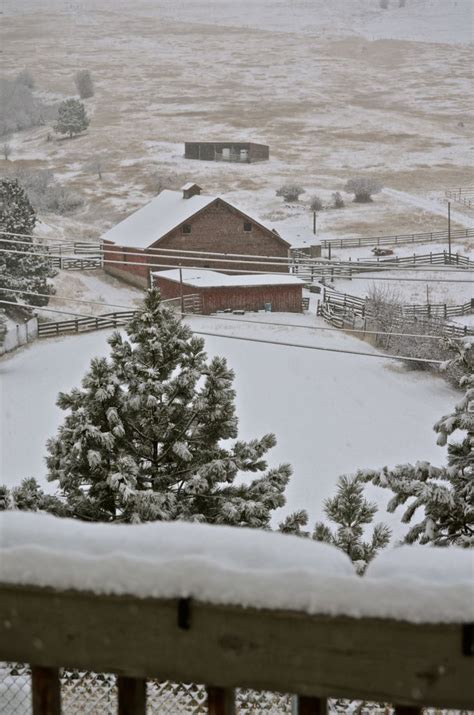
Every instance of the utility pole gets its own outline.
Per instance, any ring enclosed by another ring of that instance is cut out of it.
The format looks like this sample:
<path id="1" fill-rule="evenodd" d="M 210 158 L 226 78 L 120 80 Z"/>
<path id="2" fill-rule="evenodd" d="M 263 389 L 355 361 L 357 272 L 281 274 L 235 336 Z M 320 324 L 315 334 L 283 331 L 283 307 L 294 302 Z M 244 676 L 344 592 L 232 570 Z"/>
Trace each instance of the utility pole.
<path id="1" fill-rule="evenodd" d="M 180 292 L 181 312 L 181 317 L 183 320 L 184 316 L 184 301 L 183 282 L 182 273 L 182 269 L 180 266 L 179 270 L 180 288 Z"/>
<path id="2" fill-rule="evenodd" d="M 452 202 L 448 201 L 448 246 L 449 264 L 451 264 L 451 203 Z"/>

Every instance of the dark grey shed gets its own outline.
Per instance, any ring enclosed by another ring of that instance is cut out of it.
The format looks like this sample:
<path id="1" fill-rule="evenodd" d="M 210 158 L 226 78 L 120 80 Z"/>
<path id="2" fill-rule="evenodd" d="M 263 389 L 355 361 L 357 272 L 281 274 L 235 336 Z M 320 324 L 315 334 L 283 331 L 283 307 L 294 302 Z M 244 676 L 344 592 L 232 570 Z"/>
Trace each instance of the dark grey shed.
<path id="1" fill-rule="evenodd" d="M 269 148 L 267 145 L 250 142 L 185 142 L 185 158 L 207 161 L 225 161 L 241 163 L 251 163 L 259 161 L 264 161 L 269 159 Z"/>

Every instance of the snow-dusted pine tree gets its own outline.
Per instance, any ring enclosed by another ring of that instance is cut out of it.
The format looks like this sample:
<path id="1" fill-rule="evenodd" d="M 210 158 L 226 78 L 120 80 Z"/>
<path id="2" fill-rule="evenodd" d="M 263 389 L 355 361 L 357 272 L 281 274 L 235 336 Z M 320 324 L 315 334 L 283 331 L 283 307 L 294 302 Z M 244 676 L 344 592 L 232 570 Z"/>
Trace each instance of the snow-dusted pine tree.
<path id="1" fill-rule="evenodd" d="M 337 493 L 335 497 L 326 499 L 324 503 L 324 512 L 329 521 L 337 525 L 337 530 L 332 530 L 330 526 L 322 522 L 316 522 L 312 536 L 314 540 L 329 543 L 346 552 L 354 563 L 359 574 L 363 574 L 369 562 L 373 559 L 380 549 L 384 548 L 389 542 L 391 534 L 390 529 L 382 524 L 376 524 L 368 541 L 364 540 L 366 527 L 372 523 L 377 510 L 377 505 L 368 501 L 363 495 L 364 484 L 356 478 L 347 476 L 341 476 L 338 481 Z M 280 532 L 306 537 L 310 537 L 310 532 L 302 528 L 308 525 L 308 514 L 304 509 L 288 516 L 279 526 Z"/>
<path id="2" fill-rule="evenodd" d="M 378 471 L 366 470 L 357 473 L 360 479 L 391 490 L 394 494 L 387 507 L 389 512 L 394 512 L 400 505 L 405 507 L 401 522 L 412 524 L 404 539 L 406 543 L 434 544 L 440 546 L 457 545 L 474 547 L 474 343 L 467 341 L 458 350 L 458 356 L 453 362 L 463 366 L 466 373 L 459 382 L 465 393 L 463 399 L 455 406 L 453 412 L 443 417 L 433 426 L 438 435 L 438 445 L 447 445 L 447 467 L 435 467 L 426 462 L 418 462 L 414 465 L 406 464 L 390 469 L 386 467 Z M 458 431 L 461 436 L 461 440 L 448 442 L 448 438 Z"/>
<path id="3" fill-rule="evenodd" d="M 152 290 L 147 293 L 144 309 L 129 323 L 126 337 L 117 332 L 109 338 L 110 358 L 94 358 L 82 382 L 82 388 L 59 394 L 58 405 L 68 413 L 56 437 L 48 441 L 49 480 L 57 480 L 70 512 L 80 519 L 131 522 L 180 519 L 243 526 L 269 528 L 271 511 L 285 503 L 284 492 L 292 470 L 287 463 L 267 471 L 266 452 L 276 444 L 272 434 L 248 442 L 236 441 L 237 425 L 234 403 L 233 374 L 222 357 L 207 360 L 203 340 L 194 336 L 190 328 L 181 322 L 173 311 L 161 305 L 158 292 Z M 244 478 L 248 472 L 262 474 L 250 480 Z"/>
<path id="4" fill-rule="evenodd" d="M 389 543 L 391 534 L 390 530 L 386 525 L 379 523 L 374 526 L 369 540 L 364 540 L 365 527 L 372 523 L 377 510 L 377 505 L 368 501 L 363 495 L 364 485 L 354 477 L 342 476 L 338 479 L 337 495 L 324 501 L 324 512 L 329 520 L 338 526 L 334 531 L 327 525 L 322 522 L 316 523 L 313 535 L 313 539 L 331 544 L 346 552 L 354 563 L 359 574 L 364 573 L 370 561 L 375 557 L 377 553 Z"/>
<path id="5" fill-rule="evenodd" d="M 61 102 L 58 107 L 58 111 L 57 122 L 54 129 L 57 133 L 68 134 L 71 138 L 74 134 L 78 134 L 86 130 L 89 125 L 90 121 L 87 116 L 84 104 L 79 99 L 68 99 Z"/>
<path id="6" fill-rule="evenodd" d="M 0 179 L 0 299 L 7 301 L 24 301 L 39 306 L 48 304 L 48 299 L 30 295 L 28 291 L 50 295 L 52 289 L 47 279 L 55 275 L 47 258 L 43 255 L 39 255 L 38 246 L 31 237 L 36 221 L 36 215 L 23 188 L 16 179 Z M 1 289 L 6 288 L 22 291 L 20 293 L 12 293 Z M 11 243 L 16 239 L 19 243 Z"/>

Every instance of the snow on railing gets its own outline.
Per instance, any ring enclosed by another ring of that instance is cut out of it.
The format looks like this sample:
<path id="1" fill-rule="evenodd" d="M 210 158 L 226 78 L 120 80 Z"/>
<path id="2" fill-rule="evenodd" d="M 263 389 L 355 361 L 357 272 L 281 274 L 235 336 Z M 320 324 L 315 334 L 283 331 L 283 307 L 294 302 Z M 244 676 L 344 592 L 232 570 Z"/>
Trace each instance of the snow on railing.
<path id="1" fill-rule="evenodd" d="M 474 606 L 473 593 L 473 553 L 467 549 L 408 546 L 385 551 L 370 565 L 365 577 L 358 577 L 348 557 L 331 546 L 296 537 L 264 531 L 179 522 L 138 525 L 91 524 L 40 514 L 7 511 L 0 518 L 0 660 L 32 664 L 36 701 L 44 691 L 59 704 L 59 667 L 119 674 L 119 712 L 145 713 L 145 678 L 208 684 L 210 713 L 233 713 L 234 688 L 241 687 L 294 693 L 300 696 L 299 712 L 318 712 L 329 696 L 406 704 L 418 708 L 424 705 L 465 709 L 473 708 L 472 671 Z M 42 710 L 40 704 L 34 712 L 59 713 L 59 709 Z"/>

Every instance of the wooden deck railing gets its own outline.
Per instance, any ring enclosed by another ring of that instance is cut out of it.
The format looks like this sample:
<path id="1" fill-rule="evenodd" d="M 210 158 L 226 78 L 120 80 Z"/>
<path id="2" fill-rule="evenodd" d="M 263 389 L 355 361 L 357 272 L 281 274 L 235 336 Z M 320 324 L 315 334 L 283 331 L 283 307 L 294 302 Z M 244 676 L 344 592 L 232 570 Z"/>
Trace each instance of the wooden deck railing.
<path id="1" fill-rule="evenodd" d="M 188 599 L 166 600 L 128 596 L 108 596 L 82 592 L 0 584 L 0 660 L 30 663 L 32 667 L 32 698 L 34 715 L 59 715 L 61 708 L 59 669 L 63 667 L 117 675 L 118 713 L 125 715 L 143 715 L 146 711 L 146 682 L 148 678 L 207 684 L 209 714 L 228 715 L 235 712 L 234 689 L 238 687 L 294 693 L 298 696 L 297 714 L 306 715 L 326 712 L 328 697 L 357 699 L 394 704 L 396 713 L 420 713 L 422 706 L 459 709 L 474 709 L 474 626 L 458 624 L 417 624 L 387 619 L 332 617 L 291 612 L 213 605 Z"/>

